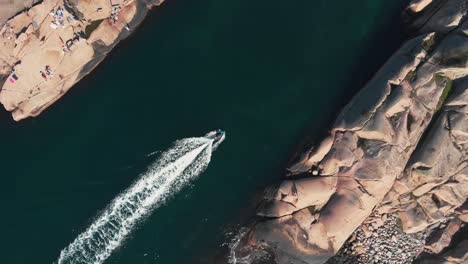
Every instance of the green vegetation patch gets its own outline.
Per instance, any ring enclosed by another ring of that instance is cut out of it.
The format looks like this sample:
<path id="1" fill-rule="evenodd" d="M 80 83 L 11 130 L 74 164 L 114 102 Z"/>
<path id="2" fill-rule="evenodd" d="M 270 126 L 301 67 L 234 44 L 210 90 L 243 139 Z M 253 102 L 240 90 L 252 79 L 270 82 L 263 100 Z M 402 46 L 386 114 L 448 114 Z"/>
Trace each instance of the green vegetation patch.
<path id="1" fill-rule="evenodd" d="M 103 19 L 99 20 L 96 20 L 92 22 L 87 26 L 86 25 L 85 31 L 86 37 L 89 37 L 94 30 L 102 23 Z"/>
<path id="2" fill-rule="evenodd" d="M 408 72 L 404 79 L 405 80 L 409 82 L 413 81 L 414 80 L 416 76 L 416 72 L 413 70 L 412 70 Z"/>
<path id="3" fill-rule="evenodd" d="M 437 86 L 442 86 L 443 90 L 436 108 L 435 111 L 436 112 L 440 111 L 451 92 L 453 87 L 453 81 L 449 78 L 440 74 L 436 74 L 434 77 L 435 83 L 436 81 Z"/>
<path id="4" fill-rule="evenodd" d="M 425 40 L 422 44 L 422 48 L 426 51 L 431 51 L 434 46 L 436 42 L 436 34 L 432 35 L 429 39 Z"/>
<path id="5" fill-rule="evenodd" d="M 307 207 L 307 208 L 312 215 L 314 215 L 316 211 L 315 208 L 316 210 L 316 206 L 311 206 Z"/>

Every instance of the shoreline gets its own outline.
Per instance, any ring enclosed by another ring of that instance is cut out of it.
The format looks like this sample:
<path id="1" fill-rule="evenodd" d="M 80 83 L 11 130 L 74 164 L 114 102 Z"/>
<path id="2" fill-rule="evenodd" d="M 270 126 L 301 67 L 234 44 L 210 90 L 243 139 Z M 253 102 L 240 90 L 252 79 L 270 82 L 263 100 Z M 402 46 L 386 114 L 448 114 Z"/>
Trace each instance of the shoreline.
<path id="1" fill-rule="evenodd" d="M 97 67 L 112 49 L 122 40 L 131 35 L 144 19 L 150 9 L 163 3 L 161 0 L 151 1 L 144 1 L 140 0 L 119 2 L 112 7 L 98 2 L 92 4 L 72 3 L 55 0 L 45 0 L 7 20 L 1 30 L 0 39 L 5 54 L 0 54 L 4 65 L 0 65 L 0 76 L 4 76 L 0 93 L 0 101 L 7 111 L 11 112 L 15 121 L 38 115 L 59 99 L 73 86 Z M 94 21 L 103 21 L 89 33 L 84 32 Z M 39 71 L 38 75 L 24 73 Z M 45 74 L 44 66 L 49 68 Z M 111 13 L 109 18 L 106 12 Z M 48 9 L 52 9 L 49 15 Z M 23 28 L 28 28 L 23 32 Z"/>
<path id="2" fill-rule="evenodd" d="M 456 164 L 457 160 L 466 160 L 462 139 L 458 136 L 466 133 L 466 115 L 461 109 L 466 108 L 466 52 L 463 48 L 466 41 L 466 7 L 463 1 L 412 1 L 406 11 L 405 19 L 411 18 L 407 27 L 419 30 L 387 62 L 342 111 L 328 137 L 317 148 L 306 151 L 298 162 L 290 167 L 281 184 L 267 189 L 257 212 L 258 221 L 244 237 L 236 251 L 238 258 L 262 257 L 266 254 L 277 263 L 323 263 L 335 255 L 356 229 L 380 218 L 388 218 L 395 213 L 399 216 L 404 232 L 410 234 L 444 227 L 441 223 L 453 217 L 463 219 L 465 211 L 460 209 L 468 195 L 464 186 L 468 183 L 463 171 L 468 169 L 465 163 Z M 445 155 L 456 159 L 436 158 L 432 153 L 438 146 Z M 415 173 L 421 167 L 427 167 L 429 175 L 421 176 Z M 456 117 L 456 121 L 444 124 L 445 120 Z M 451 176 L 457 183 L 446 184 Z M 377 215 L 370 217 L 377 206 Z M 447 190 L 458 195 L 448 195 Z M 450 136 L 454 146 L 450 145 Z M 416 256 L 412 255 L 404 262 Z M 414 195 L 412 199 L 405 196 Z M 454 172 L 451 167 L 457 168 Z"/>
<path id="3" fill-rule="evenodd" d="M 369 36 L 369 44 L 359 52 L 359 57 L 364 58 L 359 63 L 355 63 L 353 67 L 351 76 L 354 76 L 348 82 L 353 89 L 346 89 L 340 97 L 347 98 L 340 100 L 339 104 L 334 105 L 333 113 L 329 114 L 326 122 L 322 122 L 318 125 L 314 124 L 307 125 L 296 138 L 300 139 L 293 143 L 286 154 L 288 158 L 283 162 L 283 165 L 276 169 L 273 178 L 264 186 L 271 186 L 278 185 L 288 177 L 284 175 L 285 169 L 294 164 L 306 150 L 320 142 L 329 132 L 334 122 L 344 106 L 349 102 L 349 98 L 353 98 L 366 83 L 375 74 L 375 69 L 381 67 L 392 54 L 403 44 L 406 39 L 404 32 L 402 32 L 401 26 L 391 22 L 392 16 L 388 16 L 387 22 L 375 28 Z M 235 262 L 238 246 L 242 246 L 241 241 L 251 228 L 258 222 L 258 218 L 255 214 L 257 208 L 264 198 L 263 195 L 265 188 L 259 186 L 245 208 L 237 213 L 239 216 L 225 224 L 223 231 L 223 239 L 219 241 L 222 245 L 213 253 L 210 249 L 194 256 L 194 259 L 207 257 L 206 262 L 199 263 L 215 263 L 217 264 L 226 263 L 226 259 L 232 263 L 242 264 L 242 256 Z M 402 2 L 399 7 L 393 10 L 394 15 L 399 16 L 404 9 L 404 5 Z M 388 45 L 388 42 L 392 42 L 385 51 L 380 50 L 383 44 Z M 379 52 L 377 57 L 368 50 Z M 392 36 L 391 40 L 386 40 L 390 32 Z M 366 65 L 364 72 L 360 64 Z M 323 126 L 328 127 L 323 130 Z"/>

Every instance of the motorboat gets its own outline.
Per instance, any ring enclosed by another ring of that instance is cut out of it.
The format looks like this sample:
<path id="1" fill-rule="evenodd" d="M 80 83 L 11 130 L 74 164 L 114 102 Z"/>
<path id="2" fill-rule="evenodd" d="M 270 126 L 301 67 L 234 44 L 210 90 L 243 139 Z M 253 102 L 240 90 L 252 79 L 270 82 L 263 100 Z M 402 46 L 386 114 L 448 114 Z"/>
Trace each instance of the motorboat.
<path id="1" fill-rule="evenodd" d="M 214 140 L 213 141 L 213 150 L 216 150 L 219 145 L 223 142 L 226 136 L 225 130 L 219 129 L 218 130 L 212 131 L 205 135 L 206 138 Z"/>

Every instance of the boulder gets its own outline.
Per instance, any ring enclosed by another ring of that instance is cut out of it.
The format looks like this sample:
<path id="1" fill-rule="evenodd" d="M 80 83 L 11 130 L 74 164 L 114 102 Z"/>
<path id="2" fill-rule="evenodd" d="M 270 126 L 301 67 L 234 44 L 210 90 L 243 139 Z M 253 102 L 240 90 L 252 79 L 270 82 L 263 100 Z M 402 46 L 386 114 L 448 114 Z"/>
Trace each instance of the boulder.
<path id="1" fill-rule="evenodd" d="M 460 229 L 461 225 L 459 221 L 453 220 L 448 223 L 444 228 L 440 228 L 435 231 L 428 237 L 425 248 L 431 252 L 436 254 L 440 253 L 451 244 L 452 238 Z"/>

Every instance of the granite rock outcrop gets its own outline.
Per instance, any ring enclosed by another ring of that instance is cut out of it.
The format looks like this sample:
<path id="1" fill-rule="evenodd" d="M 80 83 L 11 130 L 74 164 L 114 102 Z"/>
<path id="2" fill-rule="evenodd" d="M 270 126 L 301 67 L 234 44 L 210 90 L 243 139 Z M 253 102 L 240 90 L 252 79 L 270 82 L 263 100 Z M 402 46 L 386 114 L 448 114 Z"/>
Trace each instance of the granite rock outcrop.
<path id="1" fill-rule="evenodd" d="M 0 100 L 6 110 L 12 112 L 13 119 L 17 121 L 38 115 L 62 96 L 76 83 L 93 70 L 120 41 L 128 36 L 144 18 L 151 7 L 161 4 L 164 0 L 124 0 L 106 1 L 102 0 L 92 1 L 70 0 L 45 0 L 41 1 L 33 1 L 34 4 L 21 11 L 26 5 L 22 4 L 6 3 L 0 2 L 2 9 L 0 19 Z"/>
<path id="2" fill-rule="evenodd" d="M 467 90 L 468 60 L 468 27 L 467 12 L 468 0 L 433 1 L 411 1 L 403 16 L 407 28 L 414 35 L 386 63 L 342 111 L 334 124 L 329 136 L 317 147 L 306 152 L 297 163 L 291 166 L 284 181 L 266 191 L 258 211 L 259 220 L 244 238 L 236 253 L 242 257 L 253 251 L 267 252 L 279 263 L 323 263 L 336 254 L 348 238 L 374 212 L 381 215 L 398 214 L 405 232 L 413 233 L 432 228 L 436 225 L 458 215 L 465 217 L 459 210 L 468 197 L 468 94 Z"/>

